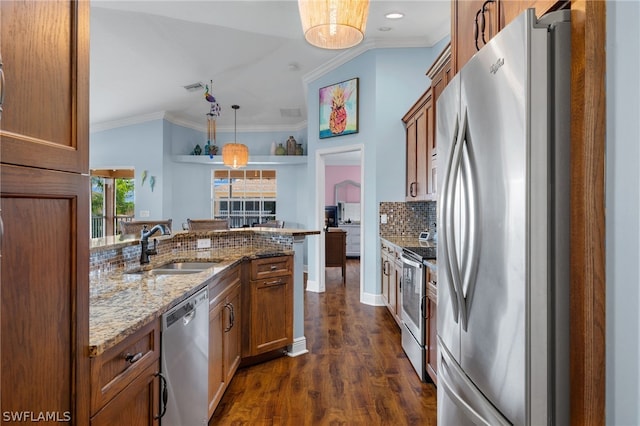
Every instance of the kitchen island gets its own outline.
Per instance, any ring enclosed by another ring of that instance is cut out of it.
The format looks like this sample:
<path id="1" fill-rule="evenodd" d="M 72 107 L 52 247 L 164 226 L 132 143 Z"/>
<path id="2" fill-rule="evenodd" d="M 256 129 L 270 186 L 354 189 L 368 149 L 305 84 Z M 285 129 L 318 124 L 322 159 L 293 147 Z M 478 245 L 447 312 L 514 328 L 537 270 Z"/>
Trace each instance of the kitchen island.
<path id="1" fill-rule="evenodd" d="M 115 237 L 92 242 L 91 257 L 90 319 L 88 355 L 91 359 L 91 422 L 96 425 L 119 424 L 132 421 L 154 425 L 167 407 L 165 395 L 169 395 L 170 415 L 183 411 L 175 407 L 176 392 L 165 378 L 165 365 L 160 368 L 161 332 L 164 328 L 164 317 L 189 304 L 195 295 L 209 294 L 208 349 L 193 345 L 194 354 L 203 354 L 207 367 L 208 408 L 198 402 L 197 411 L 211 416 L 240 363 L 250 363 L 285 354 L 295 356 L 307 352 L 303 333 L 294 334 L 304 326 L 294 327 L 296 321 L 303 322 L 303 308 L 296 309 L 294 299 L 303 297 L 301 241 L 306 237 L 320 232 L 266 228 L 178 233 L 159 237 L 153 243 L 148 264 L 141 264 L 141 243 L 135 238 L 123 239 Z"/>
<path id="2" fill-rule="evenodd" d="M 122 340 L 127 336 L 205 286 L 213 278 L 227 269 L 246 260 L 281 255 L 294 255 L 294 298 L 303 291 L 301 243 L 306 236 L 320 234 L 320 230 L 280 229 L 255 227 L 215 231 L 189 232 L 178 232 L 172 235 L 158 237 L 158 254 L 151 257 L 151 262 L 142 268 L 139 263 L 140 246 L 138 238 L 121 239 L 117 236 L 92 240 L 90 273 L 90 339 L 89 356 L 95 356 Z M 194 274 L 174 275 L 153 275 L 140 272 L 174 261 L 216 261 L 215 266 Z M 294 310 L 294 339 L 304 336 L 296 333 L 296 325 L 299 320 L 303 329 L 303 313 L 299 318 Z"/>

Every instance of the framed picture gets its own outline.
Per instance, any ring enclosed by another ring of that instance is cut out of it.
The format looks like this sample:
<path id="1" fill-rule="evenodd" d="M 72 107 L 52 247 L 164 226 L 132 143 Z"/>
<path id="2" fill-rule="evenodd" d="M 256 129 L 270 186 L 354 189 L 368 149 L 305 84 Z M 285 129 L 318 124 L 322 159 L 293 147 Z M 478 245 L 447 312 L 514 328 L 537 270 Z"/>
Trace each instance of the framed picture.
<path id="1" fill-rule="evenodd" d="M 354 78 L 345 81 L 324 87 L 319 89 L 319 139 L 358 133 L 358 88 L 359 78 Z"/>

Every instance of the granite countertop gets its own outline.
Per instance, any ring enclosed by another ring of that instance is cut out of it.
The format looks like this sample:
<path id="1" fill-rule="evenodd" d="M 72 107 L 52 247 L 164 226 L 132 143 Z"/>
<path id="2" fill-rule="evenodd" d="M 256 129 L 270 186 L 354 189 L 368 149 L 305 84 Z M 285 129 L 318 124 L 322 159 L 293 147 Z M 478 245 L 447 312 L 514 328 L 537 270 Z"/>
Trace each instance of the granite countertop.
<path id="1" fill-rule="evenodd" d="M 207 285 L 216 275 L 246 259 L 293 254 L 293 252 L 270 252 L 251 249 L 242 250 L 230 249 L 216 255 L 216 260 L 221 260 L 214 266 L 199 273 L 168 275 L 152 275 L 148 273 L 127 273 L 120 269 L 113 272 L 90 277 L 89 335 L 89 357 L 95 357 L 132 334 L 150 321 L 158 318 L 169 309 Z M 210 261 L 196 256 L 186 256 L 175 261 Z"/>
<path id="2" fill-rule="evenodd" d="M 435 241 L 419 241 L 418 237 L 402 236 L 380 236 L 380 238 L 395 246 L 400 247 L 416 247 L 420 246 L 427 247 L 436 247 L 437 245 Z"/>
<path id="3" fill-rule="evenodd" d="M 437 243 L 434 241 L 419 241 L 418 237 L 400 236 L 380 236 L 380 238 L 390 244 L 400 248 L 407 247 L 437 247 Z M 437 266 L 437 259 L 424 259 L 423 263 L 427 264 L 431 269 L 436 270 Z"/>

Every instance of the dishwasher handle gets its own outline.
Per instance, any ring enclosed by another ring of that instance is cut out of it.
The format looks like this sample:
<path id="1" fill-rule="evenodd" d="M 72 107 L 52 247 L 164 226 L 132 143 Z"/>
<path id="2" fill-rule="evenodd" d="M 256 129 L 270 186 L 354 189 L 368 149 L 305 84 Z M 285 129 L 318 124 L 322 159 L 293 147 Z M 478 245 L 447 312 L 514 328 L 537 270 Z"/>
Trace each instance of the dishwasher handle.
<path id="1" fill-rule="evenodd" d="M 158 415 L 154 415 L 155 420 L 161 419 L 166 413 L 168 398 L 168 384 L 166 379 L 162 373 L 157 372 L 153 376 L 159 377 L 162 387 L 161 396 L 162 394 L 162 409 Z"/>

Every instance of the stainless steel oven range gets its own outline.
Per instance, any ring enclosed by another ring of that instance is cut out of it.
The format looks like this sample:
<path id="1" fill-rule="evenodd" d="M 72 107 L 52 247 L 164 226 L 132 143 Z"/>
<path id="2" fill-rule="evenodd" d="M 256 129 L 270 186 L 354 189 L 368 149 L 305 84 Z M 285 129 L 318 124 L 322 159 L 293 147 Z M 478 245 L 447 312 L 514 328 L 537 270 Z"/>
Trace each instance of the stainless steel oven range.
<path id="1" fill-rule="evenodd" d="M 401 286 L 402 307 L 401 316 L 403 325 L 401 330 L 402 338 L 402 347 L 421 380 L 427 380 L 425 365 L 426 318 L 428 305 L 426 287 L 426 267 L 423 263 L 423 260 L 435 257 L 435 247 L 420 247 L 410 248 L 404 247 L 402 255 L 402 262 L 403 266 Z"/>

